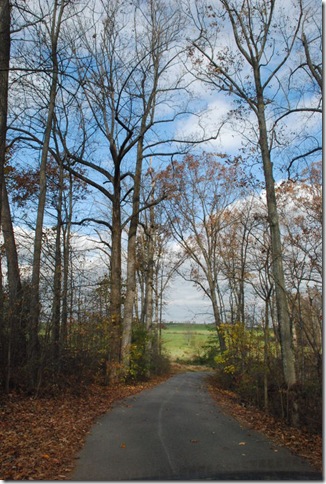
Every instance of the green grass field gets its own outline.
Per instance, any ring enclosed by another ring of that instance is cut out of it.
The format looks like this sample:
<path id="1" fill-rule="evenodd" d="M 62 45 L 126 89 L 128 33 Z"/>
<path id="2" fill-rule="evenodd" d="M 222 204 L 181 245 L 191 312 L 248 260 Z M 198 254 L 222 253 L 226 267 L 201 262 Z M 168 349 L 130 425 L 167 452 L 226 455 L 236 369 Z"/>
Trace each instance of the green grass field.
<path id="1" fill-rule="evenodd" d="M 182 323 L 167 323 L 162 331 L 162 343 L 165 351 L 172 361 L 190 361 L 201 356 L 204 351 L 204 347 L 213 333 L 213 325 Z"/>

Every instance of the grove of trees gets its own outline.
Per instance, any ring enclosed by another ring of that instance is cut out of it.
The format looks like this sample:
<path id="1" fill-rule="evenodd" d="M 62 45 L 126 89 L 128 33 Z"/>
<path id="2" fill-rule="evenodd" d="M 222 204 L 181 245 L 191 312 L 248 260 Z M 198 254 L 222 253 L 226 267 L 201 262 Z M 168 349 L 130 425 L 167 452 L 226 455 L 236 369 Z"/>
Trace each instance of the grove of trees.
<path id="1" fill-rule="evenodd" d="M 161 346 L 162 317 L 168 289 L 175 277 L 187 279 L 210 303 L 215 332 L 207 357 L 225 384 L 238 389 L 249 399 L 297 424 L 309 421 L 321 408 L 322 362 L 322 207 L 321 124 L 322 102 L 321 6 L 317 1 L 243 0 L 196 1 L 150 0 L 3 0 L 0 5 L 0 188 L 1 192 L 0 315 L 0 386 L 5 393 L 15 389 L 35 393 L 83 379 L 96 379 L 107 385 L 131 378 L 144 378 L 166 370 L 168 363 Z"/>

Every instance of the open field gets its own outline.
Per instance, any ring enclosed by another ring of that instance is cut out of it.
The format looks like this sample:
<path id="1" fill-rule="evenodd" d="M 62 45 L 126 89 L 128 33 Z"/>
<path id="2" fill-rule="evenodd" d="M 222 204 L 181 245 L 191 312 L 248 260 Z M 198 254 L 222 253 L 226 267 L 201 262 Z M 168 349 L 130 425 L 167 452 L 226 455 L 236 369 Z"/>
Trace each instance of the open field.
<path id="1" fill-rule="evenodd" d="M 213 325 L 185 323 L 167 323 L 162 331 L 162 339 L 163 347 L 168 355 L 169 355 L 172 361 L 189 361 L 201 355 L 204 351 L 204 347 L 208 341 L 214 334 L 214 329 Z"/>

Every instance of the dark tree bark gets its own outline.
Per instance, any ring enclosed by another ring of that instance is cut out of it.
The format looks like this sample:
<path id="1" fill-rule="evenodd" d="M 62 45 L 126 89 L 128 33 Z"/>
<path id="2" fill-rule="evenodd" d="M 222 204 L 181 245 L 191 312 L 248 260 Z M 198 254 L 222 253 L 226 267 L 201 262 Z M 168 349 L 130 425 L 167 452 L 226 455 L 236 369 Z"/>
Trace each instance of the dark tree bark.
<path id="1" fill-rule="evenodd" d="M 128 237 L 127 270 L 127 291 L 124 306 L 123 323 L 122 338 L 121 355 L 124 375 L 128 372 L 130 363 L 130 349 L 132 334 L 133 313 L 136 294 L 136 252 L 137 230 L 139 222 L 140 192 L 142 170 L 143 158 L 143 140 L 141 139 L 138 144 L 137 155 L 137 161 L 135 171 L 132 210 L 132 214 L 129 226 Z"/>
<path id="2" fill-rule="evenodd" d="M 7 124 L 8 104 L 9 77 L 10 55 L 10 1 L 5 0 L 0 3 L 0 191 L 1 195 L 0 200 L 0 211 L 1 225 L 5 244 L 8 274 L 9 300 L 7 317 L 8 329 L 7 367 L 6 384 L 7 390 L 9 390 L 12 370 L 15 366 L 24 361 L 26 348 L 26 343 L 24 331 L 24 323 L 22 319 L 22 287 L 19 268 L 17 251 L 6 184 L 4 170 L 6 155 Z"/>
<path id="3" fill-rule="evenodd" d="M 4 175 L 4 169 L 6 153 L 7 118 L 8 106 L 8 93 L 9 73 L 10 51 L 10 4 L 9 0 L 7 0 L 0 3 L 0 195 L 3 193 L 3 188 L 5 184 Z M 3 316 L 4 304 L 4 298 L 2 282 L 2 270 L 0 275 L 1 279 L 0 308 L 1 306 L 0 325 L 1 349 L 4 355 L 5 349 L 3 344 L 4 340 L 4 332 L 5 326 Z M 0 221 L 2 227 L 2 197 L 0 196 Z"/>
<path id="4" fill-rule="evenodd" d="M 120 377 L 119 373 L 121 350 L 122 320 L 121 322 L 122 290 L 121 261 L 121 236 L 122 232 L 121 223 L 121 183 L 120 160 L 116 160 L 115 165 L 113 185 L 112 216 L 112 252 L 110 272 L 111 276 L 109 320 L 110 320 L 110 325 L 109 329 L 110 335 L 109 350 L 107 372 L 108 383 L 115 383 Z"/>
<path id="5" fill-rule="evenodd" d="M 63 170 L 62 163 L 60 163 L 59 170 L 59 182 L 57 198 L 57 221 L 55 243 L 54 271 L 53 288 L 52 314 L 51 323 L 52 333 L 53 355 L 55 363 L 59 363 L 60 353 L 60 345 L 61 339 L 60 335 L 61 331 L 60 325 L 61 321 L 61 294 L 62 272 L 61 234 L 62 230 L 62 212 L 63 190 Z"/>

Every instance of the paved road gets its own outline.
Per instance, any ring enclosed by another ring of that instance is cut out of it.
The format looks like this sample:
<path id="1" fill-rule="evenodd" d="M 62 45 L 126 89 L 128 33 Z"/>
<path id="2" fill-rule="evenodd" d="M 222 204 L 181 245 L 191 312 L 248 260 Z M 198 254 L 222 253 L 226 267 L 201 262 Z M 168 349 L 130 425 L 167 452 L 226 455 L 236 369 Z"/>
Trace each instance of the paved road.
<path id="1" fill-rule="evenodd" d="M 277 447 L 260 434 L 242 427 L 232 418 L 222 413 L 205 388 L 205 372 L 179 374 L 156 387 L 121 401 L 108 413 L 99 420 L 89 435 L 77 461 L 77 466 L 70 480 L 169 480 L 173 479 L 188 480 L 210 479 L 215 480 L 321 480 L 323 476 L 312 469 L 308 464 L 285 449 Z"/>

